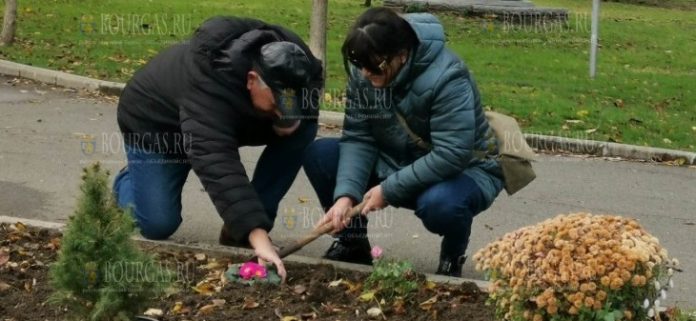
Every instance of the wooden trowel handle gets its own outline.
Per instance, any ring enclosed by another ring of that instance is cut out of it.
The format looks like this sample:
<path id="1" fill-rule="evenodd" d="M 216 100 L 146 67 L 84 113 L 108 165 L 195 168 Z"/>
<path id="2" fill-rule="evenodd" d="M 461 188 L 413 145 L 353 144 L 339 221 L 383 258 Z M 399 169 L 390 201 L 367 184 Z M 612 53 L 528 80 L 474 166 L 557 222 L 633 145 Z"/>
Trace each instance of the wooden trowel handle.
<path id="1" fill-rule="evenodd" d="M 291 254 L 296 252 L 305 246 L 321 236 L 330 232 L 333 230 L 333 225 L 331 221 L 329 221 L 324 224 L 316 227 L 311 231 L 307 234 L 302 237 L 291 244 L 280 249 L 278 253 L 280 258 L 283 258 Z M 353 207 L 345 218 L 346 223 L 350 221 L 354 217 L 360 214 L 364 206 L 364 201 Z"/>
<path id="2" fill-rule="evenodd" d="M 301 249 L 306 245 L 310 243 L 321 236 L 330 232 L 334 229 L 331 221 L 329 221 L 324 224 L 316 227 L 310 232 L 299 239 L 295 241 L 291 244 L 280 249 L 278 252 L 279 257 L 282 258 L 294 253 Z M 364 201 L 353 207 L 345 218 L 345 222 L 347 223 L 354 217 L 360 214 L 364 206 Z M 255 256 L 248 261 L 257 261 L 258 257 Z"/>

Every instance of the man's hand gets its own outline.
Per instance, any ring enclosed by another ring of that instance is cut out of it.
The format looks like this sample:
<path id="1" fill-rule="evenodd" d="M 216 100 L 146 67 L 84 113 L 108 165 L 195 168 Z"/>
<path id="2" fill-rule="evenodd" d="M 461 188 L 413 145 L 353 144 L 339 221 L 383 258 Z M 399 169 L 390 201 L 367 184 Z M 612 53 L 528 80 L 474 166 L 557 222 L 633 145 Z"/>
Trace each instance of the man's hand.
<path id="1" fill-rule="evenodd" d="M 273 263 L 276 267 L 278 274 L 281 278 L 283 283 L 285 283 L 287 273 L 283 263 L 273 246 L 268 235 L 267 231 L 260 228 L 255 228 L 249 235 L 249 242 L 254 249 L 256 255 L 259 259 L 259 264 L 264 264 L 264 261 Z"/>
<path id="2" fill-rule="evenodd" d="M 384 197 L 382 188 L 380 183 L 380 185 L 375 186 L 368 191 L 364 196 L 365 204 L 362 210 L 361 214 L 364 215 L 372 211 L 379 210 L 384 208 L 388 205 Z"/>
<path id="3" fill-rule="evenodd" d="M 344 222 L 346 216 L 352 208 L 354 204 L 351 198 L 347 197 L 340 197 L 335 203 L 326 213 L 321 219 L 316 226 L 321 226 L 330 222 L 334 228 L 331 233 L 332 234 L 338 233 L 345 228 L 348 222 Z"/>

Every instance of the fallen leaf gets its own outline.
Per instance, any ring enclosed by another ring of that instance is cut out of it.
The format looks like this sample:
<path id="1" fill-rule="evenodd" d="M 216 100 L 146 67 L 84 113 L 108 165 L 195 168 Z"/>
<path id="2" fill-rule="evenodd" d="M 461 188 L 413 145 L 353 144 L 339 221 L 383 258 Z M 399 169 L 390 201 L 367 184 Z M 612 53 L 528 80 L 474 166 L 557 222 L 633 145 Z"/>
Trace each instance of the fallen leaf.
<path id="1" fill-rule="evenodd" d="M 672 142 L 670 139 L 666 138 L 665 138 L 664 137 L 663 142 L 667 144 L 671 144 Z"/>
<path id="2" fill-rule="evenodd" d="M 180 314 L 183 309 L 183 302 L 179 301 L 177 301 L 174 306 L 171 310 L 171 313 L 174 314 Z"/>
<path id="3" fill-rule="evenodd" d="M 382 310 L 380 308 L 376 307 L 373 307 L 367 310 L 367 315 L 372 318 L 376 318 L 380 316 L 382 314 Z"/>
<path id="4" fill-rule="evenodd" d="M 0 292 L 7 290 L 13 287 L 7 283 L 0 281 Z"/>
<path id="5" fill-rule="evenodd" d="M 10 258 L 9 251 L 10 250 L 6 248 L 2 248 L 1 250 L 0 248 L 0 266 L 2 266 L 8 262 Z"/>
<path id="6" fill-rule="evenodd" d="M 204 315 L 211 313 L 216 307 L 214 304 L 209 304 L 204 306 L 199 309 L 198 313 Z"/>
<path id="7" fill-rule="evenodd" d="M 194 291 L 202 295 L 212 295 L 215 291 L 215 287 L 211 284 L 205 281 L 203 281 L 196 285 L 198 286 L 193 287 Z"/>
<path id="8" fill-rule="evenodd" d="M 417 234 L 415 234 L 411 236 L 413 237 L 411 238 L 415 239 L 419 238 L 419 235 Z"/>
<path id="9" fill-rule="evenodd" d="M 402 315 L 406 313 L 405 304 L 404 300 L 400 298 L 398 299 L 396 299 L 393 304 L 394 312 L 394 313 L 398 315 Z"/>
<path id="10" fill-rule="evenodd" d="M 616 99 L 614 102 L 615 107 L 622 108 L 624 107 L 624 101 L 621 99 Z"/>
<path id="11" fill-rule="evenodd" d="M 299 197 L 298 198 L 299 203 L 305 203 L 309 202 L 309 198 L 305 197 L 301 197 L 303 196 Z"/>
<path id="12" fill-rule="evenodd" d="M 362 283 L 358 282 L 359 283 L 353 283 L 349 281 L 345 281 L 342 283 L 348 287 L 349 288 L 345 291 L 348 293 L 354 293 L 360 291 L 362 288 Z"/>
<path id="13" fill-rule="evenodd" d="M 435 304 L 437 302 L 438 298 L 437 294 L 429 299 L 419 304 L 420 308 L 427 311 L 431 309 L 434 303 Z"/>
<path id="14" fill-rule="evenodd" d="M 163 316 L 163 311 L 160 309 L 150 308 L 144 312 L 145 317 L 146 316 L 155 317 L 159 317 Z"/>
<path id="15" fill-rule="evenodd" d="M 304 285 L 296 285 L 293 289 L 293 291 L 294 293 L 299 295 L 305 293 L 307 289 Z"/>
<path id="16" fill-rule="evenodd" d="M 28 292 L 32 292 L 33 286 L 35 283 L 34 281 L 34 284 L 31 282 L 28 281 L 24 283 L 24 289 Z M 35 279 L 34 280 L 35 282 Z"/>
<path id="17" fill-rule="evenodd" d="M 360 295 L 359 299 L 364 302 L 368 302 L 374 300 L 375 298 L 375 292 L 373 291 L 368 291 L 370 292 L 366 292 Z"/>
<path id="18" fill-rule="evenodd" d="M 565 121 L 568 124 L 580 124 L 584 122 L 581 120 L 571 119 L 569 119 Z"/>
<path id="19" fill-rule="evenodd" d="M 246 310 L 249 309 L 254 309 L 258 307 L 259 307 L 260 304 L 251 298 L 246 297 L 244 298 L 244 302 L 241 308 Z"/>
<path id="20" fill-rule="evenodd" d="M 597 128 L 592 128 L 594 129 L 589 129 L 585 131 L 588 135 L 589 134 L 593 133 L 597 131 Z"/>
<path id="21" fill-rule="evenodd" d="M 16 223 L 11 225 L 10 228 L 15 231 L 22 232 L 26 232 L 27 228 L 25 227 L 27 226 L 20 222 L 18 222 Z"/>
<path id="22" fill-rule="evenodd" d="M 215 299 L 211 301 L 213 302 L 212 303 L 216 306 L 221 306 L 225 305 L 226 301 L 227 300 L 221 299 Z"/>
<path id="23" fill-rule="evenodd" d="M 429 290 L 433 290 L 436 286 L 436 283 L 432 281 L 428 280 L 425 284 L 425 288 Z"/>
<path id="24" fill-rule="evenodd" d="M 329 283 L 329 287 L 337 287 L 343 283 L 343 279 L 338 279 L 340 280 L 336 280 Z"/>
<path id="25" fill-rule="evenodd" d="M 203 253 L 198 253 L 194 255 L 195 259 L 199 261 L 204 261 L 206 259 L 206 255 Z"/>
<path id="26" fill-rule="evenodd" d="M 53 238 L 44 247 L 52 250 L 56 250 L 60 249 L 61 239 L 59 238 Z"/>
<path id="27" fill-rule="evenodd" d="M 591 113 L 587 110 L 581 110 L 577 112 L 576 115 L 581 118 L 586 117 Z"/>
<path id="28" fill-rule="evenodd" d="M 696 131 L 696 126 L 692 126 L 692 131 Z"/>
<path id="29" fill-rule="evenodd" d="M 283 321 L 300 321 L 300 319 L 299 319 L 295 316 L 282 316 L 284 317 L 280 320 Z"/>

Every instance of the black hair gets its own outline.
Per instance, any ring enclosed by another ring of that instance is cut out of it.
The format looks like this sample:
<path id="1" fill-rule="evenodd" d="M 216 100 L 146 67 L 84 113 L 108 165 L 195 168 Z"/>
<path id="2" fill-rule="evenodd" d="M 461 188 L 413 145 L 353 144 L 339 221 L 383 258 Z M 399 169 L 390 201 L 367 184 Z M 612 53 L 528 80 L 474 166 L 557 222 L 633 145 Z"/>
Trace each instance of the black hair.
<path id="1" fill-rule="evenodd" d="M 379 7 L 369 9 L 360 15 L 349 31 L 341 49 L 345 69 L 349 74 L 349 62 L 359 68 L 363 67 L 371 72 L 381 74 L 380 63 L 395 57 L 404 51 L 410 51 L 418 45 L 418 40 L 415 33 L 408 22 L 391 9 Z"/>

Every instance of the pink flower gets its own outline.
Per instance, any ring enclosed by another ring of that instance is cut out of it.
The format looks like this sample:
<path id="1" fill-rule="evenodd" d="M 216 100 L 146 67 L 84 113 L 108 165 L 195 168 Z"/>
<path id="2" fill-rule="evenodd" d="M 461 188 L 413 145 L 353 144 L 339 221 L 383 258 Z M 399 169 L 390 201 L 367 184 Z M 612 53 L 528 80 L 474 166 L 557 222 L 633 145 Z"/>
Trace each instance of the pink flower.
<path id="1" fill-rule="evenodd" d="M 246 262 L 241 265 L 239 272 L 240 276 L 245 280 L 251 279 L 255 277 L 260 279 L 267 278 L 267 270 L 265 266 L 258 264 L 254 262 Z"/>
<path id="2" fill-rule="evenodd" d="M 382 248 L 378 246 L 374 246 L 371 250 L 371 255 L 373 259 L 378 259 L 382 256 L 383 252 Z"/>

